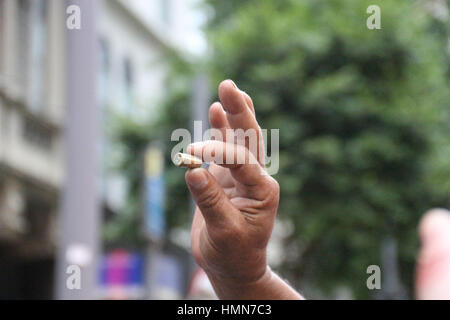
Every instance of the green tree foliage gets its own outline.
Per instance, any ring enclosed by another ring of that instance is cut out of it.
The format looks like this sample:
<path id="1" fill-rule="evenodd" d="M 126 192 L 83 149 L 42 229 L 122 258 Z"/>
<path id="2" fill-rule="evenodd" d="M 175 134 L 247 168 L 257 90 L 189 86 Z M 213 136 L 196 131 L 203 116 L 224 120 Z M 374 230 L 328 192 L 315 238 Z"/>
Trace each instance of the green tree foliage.
<path id="1" fill-rule="evenodd" d="M 286 260 L 281 270 L 299 288 L 308 285 L 327 293 L 338 285 L 350 287 L 357 298 L 369 298 L 372 294 L 366 288 L 366 267 L 372 264 L 380 264 L 380 242 L 389 235 L 398 242 L 400 272 L 403 282 L 411 293 L 416 252 L 418 248 L 416 229 L 421 215 L 429 207 L 448 204 L 450 191 L 449 100 L 448 80 L 449 72 L 446 45 L 449 34 L 445 24 L 434 19 L 415 1 L 380 0 L 382 30 L 368 30 L 366 26 L 366 8 L 374 1 L 332 0 L 283 0 L 271 1 L 249 0 L 207 0 L 214 13 L 208 26 L 208 35 L 212 48 L 212 58 L 208 69 L 215 87 L 223 78 L 230 78 L 253 97 L 260 125 L 266 129 L 280 128 L 280 171 L 275 177 L 281 184 L 280 217 L 294 225 L 294 231 L 286 240 Z M 141 150 L 149 139 L 156 138 L 169 142 L 171 130 L 182 127 L 189 128 L 189 97 L 192 68 L 175 58 L 176 63 L 169 81 L 170 96 L 162 111 L 163 117 L 151 130 L 148 126 L 124 125 L 120 135 L 128 156 L 123 166 L 133 182 L 130 196 L 138 194 L 139 176 L 136 166 L 136 150 Z M 167 165 L 168 194 L 167 210 L 170 227 L 188 223 L 190 209 L 182 172 Z"/>
<path id="2" fill-rule="evenodd" d="M 330 288 L 340 283 L 352 287 L 359 297 L 368 297 L 365 269 L 369 264 L 380 264 L 380 243 L 387 234 L 398 240 L 402 280 L 411 287 L 415 253 L 417 249 L 416 228 L 420 216 L 428 206 L 444 204 L 449 192 L 448 139 L 433 145 L 435 136 L 448 135 L 448 60 L 441 31 L 445 29 L 432 19 L 415 2 L 381 1 L 382 30 L 371 31 L 366 28 L 366 8 L 374 1 L 329 0 L 321 1 L 209 1 L 216 13 L 210 25 L 210 36 L 214 50 L 213 64 L 216 82 L 225 77 L 235 79 L 238 85 L 253 96 L 259 121 L 264 128 L 280 128 L 281 170 L 277 177 L 282 189 L 280 215 L 296 224 L 288 241 L 296 245 L 288 246 L 286 268 L 301 283 L 305 280 L 320 288 Z M 437 156 L 434 150 L 441 152 L 440 184 L 437 189 L 427 177 L 431 171 L 429 158 Z"/>

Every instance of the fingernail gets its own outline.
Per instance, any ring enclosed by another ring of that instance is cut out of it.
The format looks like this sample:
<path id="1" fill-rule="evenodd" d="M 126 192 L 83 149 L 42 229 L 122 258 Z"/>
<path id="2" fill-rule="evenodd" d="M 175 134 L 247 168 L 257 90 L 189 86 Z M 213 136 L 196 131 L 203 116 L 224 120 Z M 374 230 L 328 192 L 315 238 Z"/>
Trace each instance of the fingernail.
<path id="1" fill-rule="evenodd" d="M 204 169 L 191 169 L 193 170 L 189 170 L 186 179 L 188 184 L 193 188 L 198 190 L 204 188 L 208 182 L 208 178 L 206 173 Z"/>

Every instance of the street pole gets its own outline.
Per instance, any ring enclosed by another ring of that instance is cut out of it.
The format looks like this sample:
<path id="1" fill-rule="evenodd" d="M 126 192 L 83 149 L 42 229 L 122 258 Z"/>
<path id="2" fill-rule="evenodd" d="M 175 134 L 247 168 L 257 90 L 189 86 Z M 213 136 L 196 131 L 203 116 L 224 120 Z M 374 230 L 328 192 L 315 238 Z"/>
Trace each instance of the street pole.
<path id="1" fill-rule="evenodd" d="M 58 252 L 56 270 L 56 298 L 61 299 L 91 299 L 96 298 L 97 268 L 97 259 L 99 252 L 100 236 L 100 219 L 101 215 L 99 195 L 99 133 L 100 113 L 96 94 L 97 80 L 97 41 L 96 18 L 98 13 L 97 8 L 97 1 L 87 0 L 66 0 L 66 7 L 74 5 L 80 7 L 81 29 L 66 30 L 67 38 L 66 52 L 67 56 L 66 77 L 66 88 L 67 107 L 65 133 L 65 151 L 66 177 L 62 198 L 59 226 L 59 233 Z M 78 275 L 80 281 L 80 288 L 77 282 Z"/>
<path id="2" fill-rule="evenodd" d="M 164 204 L 165 198 L 164 158 L 163 148 L 159 142 L 152 142 L 145 150 L 143 167 L 144 171 L 144 182 L 143 197 L 144 201 L 143 206 L 144 210 L 145 232 L 147 240 L 146 261 L 146 276 L 147 298 L 152 299 L 159 299 L 161 296 L 158 291 L 158 282 L 160 257 L 161 247 L 164 236 L 166 221 Z"/>
<path id="3" fill-rule="evenodd" d="M 210 98 L 209 89 L 208 78 L 205 74 L 201 73 L 195 77 L 193 84 L 192 101 L 192 123 L 195 121 L 202 121 L 202 135 L 209 127 L 209 103 Z M 196 140 L 192 142 L 198 142 L 202 140 L 202 137 L 198 137 L 194 136 Z"/>
<path id="4" fill-rule="evenodd" d="M 383 237 L 381 244 L 381 252 L 382 274 L 382 289 L 380 293 L 380 298 L 384 300 L 402 300 L 407 298 L 407 295 L 403 286 L 401 280 L 399 273 L 398 259 L 397 240 L 392 235 L 388 234 Z"/>

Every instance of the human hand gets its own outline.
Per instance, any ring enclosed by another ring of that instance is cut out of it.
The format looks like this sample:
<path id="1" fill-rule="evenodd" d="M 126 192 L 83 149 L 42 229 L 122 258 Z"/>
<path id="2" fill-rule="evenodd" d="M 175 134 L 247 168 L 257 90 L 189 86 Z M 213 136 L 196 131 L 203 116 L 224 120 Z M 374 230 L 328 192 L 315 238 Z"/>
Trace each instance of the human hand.
<path id="1" fill-rule="evenodd" d="M 211 107 L 209 112 L 211 127 L 221 131 L 223 139 L 190 144 L 187 152 L 208 162 L 208 156 L 229 160 L 210 164 L 209 172 L 202 168 L 190 170 L 186 173 L 186 182 L 197 205 L 194 216 L 191 234 L 191 246 L 196 261 L 205 270 L 220 298 L 271 298 L 267 296 L 255 296 L 253 292 L 256 287 L 262 292 L 272 289 L 267 284 L 274 281 L 275 277 L 267 266 L 266 249 L 273 228 L 279 200 L 279 185 L 265 170 L 263 157 L 260 151 L 263 146 L 261 130 L 256 120 L 252 99 L 238 88 L 230 79 L 221 83 L 219 87 L 219 95 L 221 103 L 216 102 Z M 256 147 L 249 145 L 249 140 L 242 143 L 236 143 L 235 139 L 229 140 L 225 138 L 227 129 L 237 129 L 250 130 L 256 133 Z"/>

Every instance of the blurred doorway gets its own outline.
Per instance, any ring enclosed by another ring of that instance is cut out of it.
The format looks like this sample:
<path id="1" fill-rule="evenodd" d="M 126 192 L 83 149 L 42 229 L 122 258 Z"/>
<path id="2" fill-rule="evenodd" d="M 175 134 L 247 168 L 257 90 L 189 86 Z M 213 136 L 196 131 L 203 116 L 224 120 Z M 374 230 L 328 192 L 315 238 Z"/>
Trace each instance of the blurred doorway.
<path id="1" fill-rule="evenodd" d="M 20 258 L 9 256 L 4 252 L 14 248 L 3 248 L 2 246 L 0 255 L 3 257 L 0 262 L 0 299 L 9 299 L 13 300 L 20 299 L 52 299 L 53 295 L 54 261 L 53 257 Z"/>

